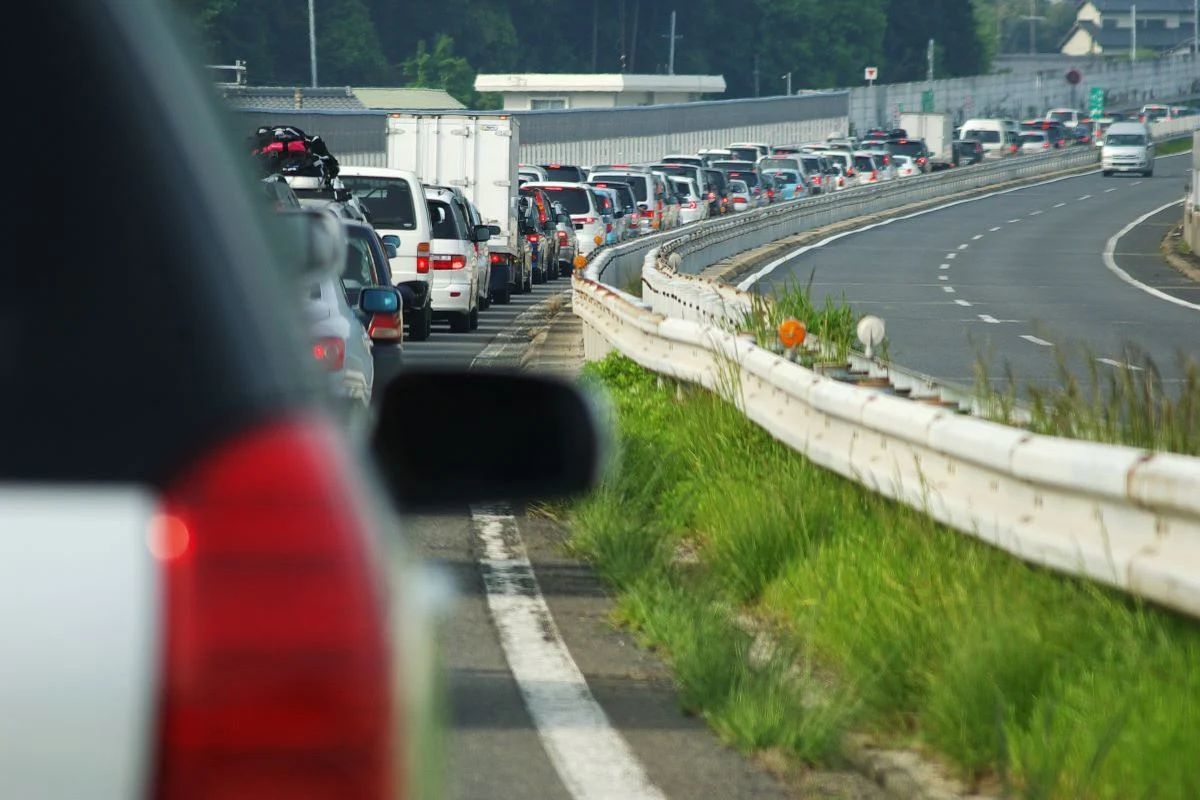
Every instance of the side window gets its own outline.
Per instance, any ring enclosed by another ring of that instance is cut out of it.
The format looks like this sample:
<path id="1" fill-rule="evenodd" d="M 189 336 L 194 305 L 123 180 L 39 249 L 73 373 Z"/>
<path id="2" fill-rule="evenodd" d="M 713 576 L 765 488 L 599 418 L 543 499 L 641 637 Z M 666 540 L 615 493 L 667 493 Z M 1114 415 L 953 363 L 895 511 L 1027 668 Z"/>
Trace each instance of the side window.
<path id="1" fill-rule="evenodd" d="M 365 238 L 351 236 L 347 244 L 347 257 L 342 276 L 342 281 L 348 292 L 355 292 L 362 287 L 372 285 L 372 259 L 368 243 Z"/>

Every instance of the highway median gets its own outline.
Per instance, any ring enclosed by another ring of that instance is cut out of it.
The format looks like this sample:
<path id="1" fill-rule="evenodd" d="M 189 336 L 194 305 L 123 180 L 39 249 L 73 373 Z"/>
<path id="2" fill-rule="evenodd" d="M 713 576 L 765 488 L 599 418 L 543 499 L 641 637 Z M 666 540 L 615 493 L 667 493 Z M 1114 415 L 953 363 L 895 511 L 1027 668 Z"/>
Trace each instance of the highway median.
<path id="1" fill-rule="evenodd" d="M 685 706 L 702 715 L 732 744 L 744 750 L 781 752 L 804 764 L 840 763 L 849 735 L 862 732 L 881 747 L 913 749 L 944 761 L 971 789 L 1036 797 L 1194 797 L 1200 790 L 1200 774 L 1177 753 L 1200 752 L 1200 672 L 1200 629 L 1195 623 L 1105 588 L 1031 566 L 816 466 L 761 430 L 732 405 L 708 391 L 659 377 L 619 356 L 588 366 L 584 378 L 611 396 L 623 446 L 621 463 L 596 495 L 573 508 L 574 544 L 618 592 L 619 619 L 673 664 Z"/>

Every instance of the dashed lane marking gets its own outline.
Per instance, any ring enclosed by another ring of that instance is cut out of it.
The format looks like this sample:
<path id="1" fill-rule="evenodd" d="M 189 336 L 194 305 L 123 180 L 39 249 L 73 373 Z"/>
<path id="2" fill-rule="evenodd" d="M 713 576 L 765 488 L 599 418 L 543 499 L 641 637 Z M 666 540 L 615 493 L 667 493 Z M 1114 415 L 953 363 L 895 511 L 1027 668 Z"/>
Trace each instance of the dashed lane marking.
<path id="1" fill-rule="evenodd" d="M 1015 224 L 1020 222 L 1021 220 L 1018 218 L 1014 219 L 1011 219 L 1007 222 L 1010 224 Z"/>
<path id="2" fill-rule="evenodd" d="M 973 305 L 970 302 L 962 299 L 956 299 L 954 302 L 959 305 L 965 307 L 970 307 Z"/>
<path id="3" fill-rule="evenodd" d="M 1056 208 L 1061 208 L 1066 206 L 1066 202 L 1061 202 L 1054 205 L 1053 208 L 1058 209 Z"/>
<path id="4" fill-rule="evenodd" d="M 947 270 L 950 268 L 950 264 L 946 263 L 944 263 L 939 266 L 940 271 L 941 270 Z"/>
<path id="5" fill-rule="evenodd" d="M 956 293 L 956 290 L 951 286 L 944 286 L 943 291 L 947 293 Z"/>
<path id="6" fill-rule="evenodd" d="M 969 248 L 969 244 L 959 244 L 958 249 L 959 251 L 965 250 Z"/>
<path id="7" fill-rule="evenodd" d="M 956 259 L 957 255 L 957 253 L 947 253 L 944 258 L 951 260 Z"/>
<path id="8" fill-rule="evenodd" d="M 1078 201 L 1084 201 L 1091 198 L 1092 196 L 1091 194 L 1087 194 L 1078 198 Z"/>
<path id="9" fill-rule="evenodd" d="M 1113 187 L 1104 190 L 1105 193 L 1111 193 L 1117 191 L 1117 187 Z"/>
<path id="10" fill-rule="evenodd" d="M 1108 358 L 1096 358 L 1097 362 L 1120 369 L 1127 369 L 1133 371 L 1145 371 L 1142 367 L 1132 365 L 1126 362 L 1123 362 Z"/>
<path id="11" fill-rule="evenodd" d="M 983 238 L 983 234 L 979 234 L 972 237 L 972 241 L 977 241 Z"/>
<path id="12" fill-rule="evenodd" d="M 940 281 L 948 281 L 950 277 L 943 275 L 938 277 Z"/>
<path id="13" fill-rule="evenodd" d="M 1053 346 L 1053 343 L 1032 335 L 1021 335 L 1020 338 L 1037 345 L 1047 347 Z"/>
<path id="14" fill-rule="evenodd" d="M 998 324 L 1000 321 L 990 315 L 985 314 L 981 314 L 977 316 L 981 320 L 986 323 L 993 324 Z"/>
<path id="15" fill-rule="evenodd" d="M 510 668 L 550 760 L 574 800 L 666 800 L 665 795 L 651 783 L 642 766 L 592 695 L 585 679 L 560 636 L 523 545 L 515 518 L 506 507 L 472 508 L 472 520 L 482 553 L 479 559 L 488 605 Z"/>
<path id="16" fill-rule="evenodd" d="M 996 226 L 989 229 L 990 232 L 996 232 L 1001 230 L 1001 226 Z"/>
<path id="17" fill-rule="evenodd" d="M 1031 212 L 1029 216 L 1036 216 L 1040 215 L 1045 212 L 1041 210 L 1037 210 L 1032 212 Z"/>

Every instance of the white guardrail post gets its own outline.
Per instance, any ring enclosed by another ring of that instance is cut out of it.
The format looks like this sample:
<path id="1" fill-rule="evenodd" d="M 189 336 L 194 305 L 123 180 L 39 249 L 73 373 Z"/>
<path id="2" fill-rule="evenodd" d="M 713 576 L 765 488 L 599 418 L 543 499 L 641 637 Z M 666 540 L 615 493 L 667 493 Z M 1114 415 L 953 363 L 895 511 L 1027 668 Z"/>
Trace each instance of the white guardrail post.
<path id="1" fill-rule="evenodd" d="M 1059 155 L 1024 157 L 800 201 L 651 236 L 602 251 L 573 282 L 573 308 L 584 324 L 585 357 L 593 361 L 616 349 L 648 369 L 722 393 L 769 433 L 816 463 L 1032 563 L 1100 582 L 1200 618 L 1200 459 L 1045 436 L 836 381 L 756 346 L 732 331 L 754 303 L 749 293 L 677 271 L 686 263 L 695 268 L 800 230 L 1009 180 L 1098 163 L 1097 148 L 1081 148 Z M 1171 138 L 1196 128 L 1197 122 L 1166 128 L 1155 126 L 1155 139 Z M 641 299 L 608 284 L 639 281 Z M 886 368 L 858 357 L 859 366 L 878 371 Z"/>

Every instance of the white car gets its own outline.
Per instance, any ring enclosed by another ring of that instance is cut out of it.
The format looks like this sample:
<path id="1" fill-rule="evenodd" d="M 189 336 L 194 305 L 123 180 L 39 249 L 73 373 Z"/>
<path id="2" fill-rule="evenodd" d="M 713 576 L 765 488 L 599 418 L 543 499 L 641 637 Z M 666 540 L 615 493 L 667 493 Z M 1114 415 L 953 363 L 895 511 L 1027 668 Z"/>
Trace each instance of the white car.
<path id="1" fill-rule="evenodd" d="M 683 204 L 680 210 L 680 224 L 688 224 L 704 220 L 708 217 L 708 203 L 702 198 L 694 180 L 689 178 L 671 177 L 670 180 L 676 194 L 683 198 Z"/>
<path id="2" fill-rule="evenodd" d="M 879 183 L 884 179 L 881 174 L 881 166 L 870 152 L 863 151 L 856 151 L 852 154 L 853 160 L 853 166 L 857 179 L 857 185 L 867 185 Z"/>
<path id="3" fill-rule="evenodd" d="M 338 178 L 368 210 L 371 222 L 385 243 L 395 246 L 396 256 L 388 260 L 392 279 L 404 299 L 404 316 L 409 329 L 407 338 L 414 341 L 426 340 L 430 334 L 433 313 L 432 300 L 433 275 L 430 256 L 432 245 L 431 221 L 424 198 L 422 184 L 414 172 L 384 168 L 343 166 Z"/>
<path id="4" fill-rule="evenodd" d="M 745 181 L 737 179 L 733 179 L 729 181 L 729 187 L 730 199 L 733 212 L 743 212 L 749 210 L 752 206 L 754 199 Z"/>
<path id="5" fill-rule="evenodd" d="M 447 189 L 430 187 L 425 189 L 426 204 L 432 224 L 432 237 L 430 263 L 433 276 L 433 311 L 435 319 L 448 319 L 452 332 L 467 333 L 478 326 L 480 279 L 475 244 L 491 238 L 487 226 L 472 227 L 465 202 L 458 194 Z"/>
<path id="6" fill-rule="evenodd" d="M 1116 172 L 1139 172 L 1146 177 L 1152 176 L 1154 171 L 1155 147 L 1146 125 L 1138 122 L 1122 122 L 1113 123 L 1106 132 L 1101 152 L 1102 173 L 1106 178 Z"/>
<path id="7" fill-rule="evenodd" d="M 1077 110 L 1069 108 L 1055 108 L 1048 111 L 1045 116 L 1045 121 L 1055 121 L 1059 122 L 1067 129 L 1074 129 L 1085 116 Z"/>
<path id="8" fill-rule="evenodd" d="M 885 149 L 868 148 L 863 151 L 870 154 L 876 162 L 879 173 L 879 181 L 886 182 L 896 178 L 896 171 L 892 159 L 892 154 Z"/>
<path id="9" fill-rule="evenodd" d="M 605 243 L 608 233 L 602 214 L 592 187 L 585 184 L 566 182 L 546 182 L 526 184 L 544 191 L 552 203 L 558 202 L 570 216 L 575 227 L 577 240 L 578 254 L 586 256 Z"/>
<path id="10" fill-rule="evenodd" d="M 312 342 L 312 355 L 323 371 L 327 373 L 332 394 L 339 402 L 349 428 L 357 433 L 365 431 L 374 383 L 374 371 L 371 340 L 347 299 L 344 287 L 338 277 L 328 276 L 309 285 L 304 310 Z"/>
<path id="11" fill-rule="evenodd" d="M 655 188 L 656 182 L 648 172 L 627 168 L 613 168 L 593 171 L 588 179 L 592 184 L 612 182 L 623 183 L 628 186 L 636 202 L 638 215 L 636 233 L 641 234 L 651 233 L 655 230 L 657 218 L 655 211 Z"/>
<path id="12" fill-rule="evenodd" d="M 892 156 L 897 178 L 904 178 L 913 177 L 922 174 L 921 170 L 916 164 L 914 159 L 910 156 L 901 154 L 897 154 Z"/>
<path id="13" fill-rule="evenodd" d="M 1023 131 L 1018 137 L 1018 141 L 1019 153 L 1027 155 L 1048 152 L 1052 146 L 1049 137 L 1045 132 L 1037 131 Z"/>

